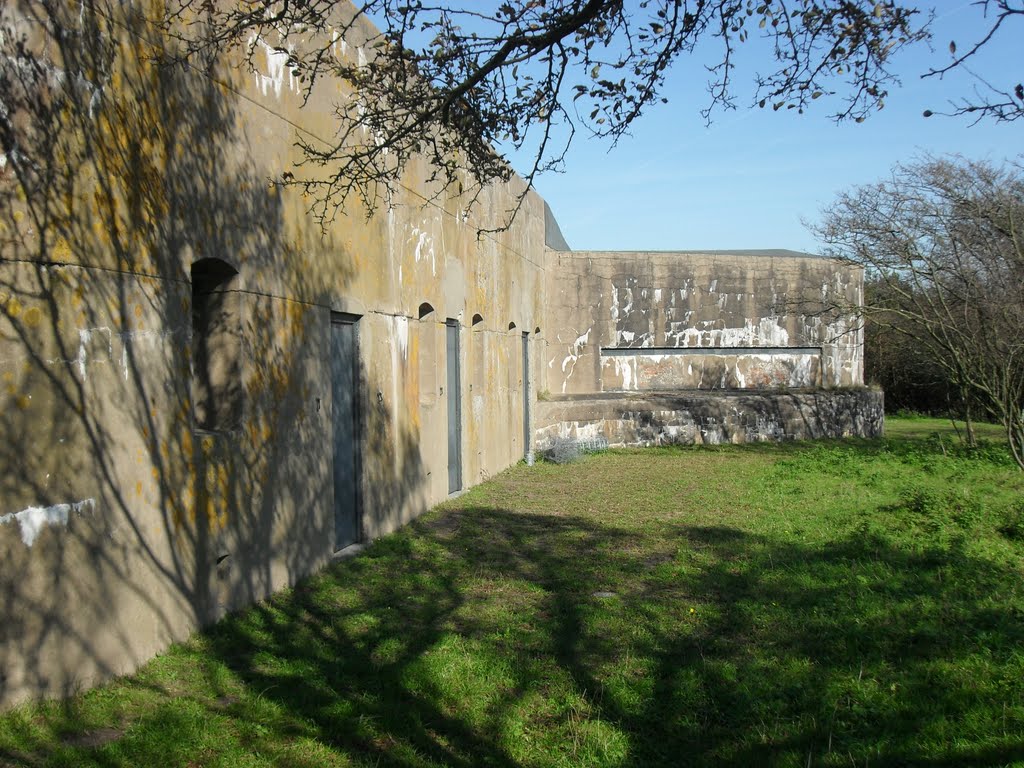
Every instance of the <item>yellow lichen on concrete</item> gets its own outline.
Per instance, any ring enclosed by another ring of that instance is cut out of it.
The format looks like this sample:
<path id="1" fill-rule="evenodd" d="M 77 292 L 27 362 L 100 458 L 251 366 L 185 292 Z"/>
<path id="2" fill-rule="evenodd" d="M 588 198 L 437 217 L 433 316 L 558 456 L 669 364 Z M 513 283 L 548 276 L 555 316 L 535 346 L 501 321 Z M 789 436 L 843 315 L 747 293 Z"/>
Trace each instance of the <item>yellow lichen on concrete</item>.
<path id="1" fill-rule="evenodd" d="M 42 311 L 37 307 L 33 306 L 26 310 L 24 316 L 24 322 L 27 327 L 32 328 L 36 328 L 42 323 Z"/>
<path id="2" fill-rule="evenodd" d="M 178 637 L 202 616 L 197 578 L 213 568 L 210 548 L 250 559 L 267 583 L 240 588 L 242 602 L 290 582 L 329 558 L 332 518 L 332 390 L 329 329 L 333 310 L 360 315 L 358 364 L 363 536 L 375 538 L 444 498 L 446 403 L 444 319 L 484 314 L 490 329 L 501 327 L 532 300 L 517 296 L 530 283 L 515 252 L 538 252 L 542 242 L 509 232 L 479 241 L 457 198 L 420 210 L 429 169 L 418 162 L 403 177 L 410 190 L 396 190 L 393 231 L 387 210 L 368 218 L 358 204 L 348 207 L 324 233 L 306 213 L 308 205 L 295 190 L 262 184 L 295 164 L 294 125 L 325 125 L 317 109 L 299 113 L 296 99 L 248 101 L 256 91 L 243 67 L 206 73 L 163 64 L 157 36 L 135 4 L 112 3 L 102 34 L 119 36 L 122 45 L 92 73 L 104 90 L 88 111 L 63 113 L 59 146 L 50 161 L 67 171 L 43 197 L 27 203 L 15 255 L 28 261 L 48 247 L 47 260 L 76 265 L 56 277 L 76 276 L 57 297 L 52 333 L 39 356 L 71 394 L 72 403 L 38 393 L 28 361 L 21 381 L 22 349 L 4 350 L 8 412 L 30 407 L 31 422 L 61 434 L 67 424 L 101 437 L 54 450 L 72 459 L 67 485 L 123 505 L 95 517 L 116 530 L 116 566 L 143 580 L 129 585 L 74 560 L 83 594 L 110 594 L 110 626 L 80 621 L 79 607 L 53 607 L 75 632 L 95 633 L 106 641 L 103 662 L 145 658 L 167 641 L 153 634 L 154 614 L 168 615 Z M 239 269 L 239 422 L 213 435 L 197 432 L 193 414 L 191 265 L 204 256 L 220 257 Z M 506 426 L 515 414 L 501 380 L 463 391 L 465 474 L 470 483 L 515 459 Z M 51 330 L 49 310 L 33 293 L 19 289 L 1 301 L 6 318 L 27 327 L 40 318 L 39 337 Z M 466 383 L 478 348 L 463 335 Z M 416 322 L 416 308 L 426 300 L 436 309 L 432 321 Z M 26 462 L 27 488 L 49 468 Z M 27 231 L 43 220 L 51 223 L 33 242 Z M 152 605 L 139 605 L 137 592 L 151 589 Z M 479 422 L 474 419 L 477 395 L 487 405 Z M 99 472 L 93 460 L 108 461 L 113 473 Z M 29 288 L 40 278 L 28 268 Z"/>

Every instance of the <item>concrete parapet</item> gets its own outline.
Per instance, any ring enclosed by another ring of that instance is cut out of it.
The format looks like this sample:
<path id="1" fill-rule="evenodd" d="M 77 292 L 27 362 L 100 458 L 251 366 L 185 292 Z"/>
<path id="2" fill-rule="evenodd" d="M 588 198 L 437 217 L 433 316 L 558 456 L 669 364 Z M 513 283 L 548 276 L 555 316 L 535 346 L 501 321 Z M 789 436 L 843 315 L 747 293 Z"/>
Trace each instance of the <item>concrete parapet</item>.
<path id="1" fill-rule="evenodd" d="M 542 451 L 558 439 L 587 441 L 602 437 L 612 446 L 648 446 L 672 444 L 713 444 L 776 441 L 817 438 L 880 437 L 883 431 L 883 392 L 857 388 L 826 390 L 792 390 L 781 392 L 698 392 L 646 393 L 639 395 L 608 393 L 585 396 L 557 397 L 538 403 L 535 439 L 537 449 Z"/>

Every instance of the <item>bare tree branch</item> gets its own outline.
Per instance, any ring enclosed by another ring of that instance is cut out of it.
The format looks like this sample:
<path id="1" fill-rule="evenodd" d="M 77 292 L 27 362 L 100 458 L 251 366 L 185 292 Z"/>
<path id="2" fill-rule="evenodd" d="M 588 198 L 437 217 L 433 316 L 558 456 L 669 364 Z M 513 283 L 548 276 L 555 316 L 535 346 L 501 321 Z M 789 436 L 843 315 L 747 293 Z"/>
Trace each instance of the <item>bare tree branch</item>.
<path id="1" fill-rule="evenodd" d="M 477 4 L 415 0 L 368 0 L 355 7 L 328 0 L 249 0 L 241 5 L 200 0 L 173 0 L 166 28 L 186 56 L 240 47 L 254 69 L 261 55 L 278 56 L 304 86 L 306 99 L 325 78 L 338 82 L 343 93 L 334 106 L 339 131 L 329 144 L 304 138 L 305 165 L 287 180 L 310 194 L 316 215 L 324 225 L 353 197 L 370 213 L 387 200 L 412 158 L 424 157 L 432 171 L 433 196 L 462 196 L 471 201 L 489 183 L 508 180 L 513 172 L 503 156 L 516 153 L 530 157 L 531 167 L 518 169 L 530 185 L 539 173 L 558 168 L 580 127 L 614 144 L 651 105 L 672 97 L 664 88 L 667 71 L 685 59 L 695 58 L 695 71 L 708 82 L 709 103 L 701 106 L 706 117 L 716 108 L 733 106 L 733 54 L 738 45 L 760 40 L 766 65 L 753 84 L 752 103 L 803 111 L 821 96 L 833 96 L 835 120 L 860 119 L 883 105 L 888 86 L 897 81 L 887 64 L 895 51 L 926 38 L 925 17 L 903 3 L 869 0 L 610 0 L 508 0 Z M 338 40 L 360 40 L 358 51 L 338 52 Z"/>
<path id="2" fill-rule="evenodd" d="M 930 69 L 923 77 L 935 77 L 941 79 L 947 74 L 955 70 L 965 70 L 975 81 L 972 95 L 951 99 L 949 111 L 933 110 L 929 109 L 924 112 L 925 117 L 936 115 L 971 117 L 973 125 L 986 118 L 999 122 L 1012 122 L 1024 117 L 1024 84 L 1019 80 L 1021 72 L 1013 79 L 1013 73 L 1000 72 L 999 76 L 1009 81 L 1009 86 L 995 85 L 991 79 L 973 70 L 969 65 L 1012 21 L 1024 20 L 1024 2 L 1020 0 L 977 0 L 973 4 L 981 9 L 984 18 L 991 19 L 987 30 L 981 37 L 961 52 L 954 40 L 949 43 L 950 61 L 944 66 Z"/>
<path id="3" fill-rule="evenodd" d="M 1020 228 L 1024 217 L 1024 168 L 1018 163 L 1001 167 L 958 159 L 927 159 L 911 165 L 898 166 L 888 181 L 845 193 L 827 211 L 814 232 L 829 245 L 826 254 L 866 267 L 869 286 L 864 305 L 856 308 L 874 322 L 903 335 L 918 345 L 911 353 L 921 353 L 945 375 L 950 385 L 1004 426 L 1016 461 L 1024 470 L 1024 340 L 1019 332 L 1024 325 L 1024 252 Z"/>

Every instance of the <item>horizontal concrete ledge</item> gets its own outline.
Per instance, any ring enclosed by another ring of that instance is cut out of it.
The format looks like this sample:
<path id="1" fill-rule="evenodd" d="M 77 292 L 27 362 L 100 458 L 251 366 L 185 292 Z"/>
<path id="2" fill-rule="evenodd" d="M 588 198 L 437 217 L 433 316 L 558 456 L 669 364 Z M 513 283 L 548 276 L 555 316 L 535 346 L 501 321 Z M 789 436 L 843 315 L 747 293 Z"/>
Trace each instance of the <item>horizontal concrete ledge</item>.
<path id="1" fill-rule="evenodd" d="M 561 256 L 586 258 L 591 255 L 601 256 L 634 255 L 677 256 L 675 255 L 696 256 L 769 258 L 804 258 L 825 261 L 834 260 L 829 257 L 816 254 L 785 249 L 731 249 L 695 250 L 691 249 L 673 250 L 588 250 L 578 249 L 563 251 L 552 249 Z"/>
<path id="2" fill-rule="evenodd" d="M 788 388 L 783 391 L 775 389 L 756 390 L 750 389 L 687 389 L 631 391 L 609 391 L 594 393 L 566 394 L 551 394 L 539 401 L 542 405 L 546 403 L 555 403 L 605 401 L 642 402 L 662 403 L 678 400 L 713 398 L 748 397 L 761 398 L 768 396 L 784 397 L 814 395 L 845 395 L 866 392 L 876 392 L 881 395 L 880 391 L 863 388 L 838 388 L 832 389 L 810 388 Z"/>
<path id="3" fill-rule="evenodd" d="M 822 347 L 734 347 L 600 347 L 601 354 L 605 356 L 628 356 L 647 355 L 651 356 L 676 355 L 817 355 L 822 353 Z"/>
<path id="4" fill-rule="evenodd" d="M 830 437 L 878 437 L 883 433 L 884 397 L 881 391 L 867 389 L 789 390 L 783 392 L 721 391 L 697 391 L 654 393 L 598 393 L 555 398 L 537 403 L 535 445 L 542 451 L 559 440 L 605 441 L 612 446 L 644 446 L 670 444 L 715 444 L 794 440 Z"/>

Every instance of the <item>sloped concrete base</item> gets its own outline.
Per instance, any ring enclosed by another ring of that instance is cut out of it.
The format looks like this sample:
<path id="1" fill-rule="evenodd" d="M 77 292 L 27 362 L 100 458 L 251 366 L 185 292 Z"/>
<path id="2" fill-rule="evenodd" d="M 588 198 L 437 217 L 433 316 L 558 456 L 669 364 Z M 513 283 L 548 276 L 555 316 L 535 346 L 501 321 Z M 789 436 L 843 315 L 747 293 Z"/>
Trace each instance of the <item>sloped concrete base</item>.
<path id="1" fill-rule="evenodd" d="M 884 398 L 882 391 L 861 389 L 773 392 L 698 392 L 646 393 L 636 396 L 613 393 L 555 398 L 538 403 L 535 438 L 537 449 L 542 451 L 559 439 L 587 441 L 605 439 L 610 446 L 649 446 L 671 444 L 717 444 L 850 437 L 877 437 L 883 434 Z"/>

